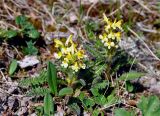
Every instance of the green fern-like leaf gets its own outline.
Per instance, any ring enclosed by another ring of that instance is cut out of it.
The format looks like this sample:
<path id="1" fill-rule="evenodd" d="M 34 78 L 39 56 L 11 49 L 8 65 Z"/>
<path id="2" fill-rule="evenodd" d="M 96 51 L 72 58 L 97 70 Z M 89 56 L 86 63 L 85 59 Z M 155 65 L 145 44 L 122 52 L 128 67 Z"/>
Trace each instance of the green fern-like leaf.
<path id="1" fill-rule="evenodd" d="M 46 94 L 51 92 L 49 88 L 45 88 L 40 87 L 33 89 L 29 90 L 26 94 L 28 96 L 45 96 Z"/>
<path id="2" fill-rule="evenodd" d="M 93 84 L 91 89 L 90 89 L 93 95 L 95 96 L 99 96 L 100 95 L 99 90 L 105 89 L 108 84 L 107 80 L 104 80 L 104 81 Z"/>
<path id="3" fill-rule="evenodd" d="M 19 86 L 23 87 L 27 87 L 31 86 L 40 85 L 46 82 L 47 80 L 46 75 L 47 77 L 47 71 L 42 71 L 38 77 L 31 78 L 27 78 L 22 80 L 19 82 Z"/>
<path id="4" fill-rule="evenodd" d="M 93 85 L 93 88 L 101 89 L 105 89 L 108 84 L 107 80 L 103 80 L 102 82 L 97 83 Z"/>
<path id="5" fill-rule="evenodd" d="M 85 49 L 94 57 L 97 58 L 102 57 L 102 56 L 99 51 L 98 51 L 92 47 L 88 45 L 84 45 Z"/>
<path id="6" fill-rule="evenodd" d="M 94 71 L 94 77 L 100 77 L 102 73 L 106 70 L 107 65 L 104 63 L 105 64 L 100 64 L 96 66 L 95 64 Z"/>
<path id="7" fill-rule="evenodd" d="M 115 74 L 115 72 L 120 71 L 118 70 L 122 70 L 120 69 L 127 66 L 131 67 L 129 66 L 133 64 L 133 63 L 135 64 L 138 62 L 134 61 L 135 60 L 124 51 L 122 50 L 117 50 L 115 54 L 112 58 L 112 67 L 111 65 L 112 69 L 112 73 Z"/>
<path id="8" fill-rule="evenodd" d="M 142 76 L 144 76 L 144 73 L 140 72 L 130 71 L 130 72 L 122 74 L 119 78 L 119 80 L 127 80 L 125 81 L 133 80 Z"/>

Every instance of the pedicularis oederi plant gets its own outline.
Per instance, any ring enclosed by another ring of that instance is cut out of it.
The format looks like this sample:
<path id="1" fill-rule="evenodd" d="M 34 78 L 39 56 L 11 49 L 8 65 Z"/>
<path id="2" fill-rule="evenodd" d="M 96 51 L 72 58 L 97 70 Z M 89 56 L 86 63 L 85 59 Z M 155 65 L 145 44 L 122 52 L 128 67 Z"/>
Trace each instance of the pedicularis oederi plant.
<path id="1" fill-rule="evenodd" d="M 107 18 L 105 14 L 103 14 L 103 20 L 105 24 L 103 32 L 100 36 L 99 34 L 99 40 L 100 38 L 102 43 L 103 43 L 107 50 L 106 50 L 107 52 L 106 57 L 108 58 L 108 62 L 106 72 L 106 78 L 109 79 L 111 78 L 110 73 L 111 67 L 111 63 L 112 57 L 115 55 L 116 51 L 117 47 L 118 49 L 118 45 L 121 39 L 121 33 L 123 29 L 122 28 L 122 20 L 116 21 L 116 18 L 113 23 L 110 19 Z"/>
<path id="2" fill-rule="evenodd" d="M 84 59 L 88 58 L 87 57 L 85 53 L 85 51 L 82 46 L 80 46 L 74 42 L 73 43 L 72 36 L 71 34 L 66 40 L 64 44 L 61 40 L 57 39 L 54 40 L 55 44 L 55 49 L 56 47 L 57 51 L 58 52 L 54 53 L 55 58 L 60 60 L 61 64 L 61 66 L 67 70 L 68 70 L 67 73 L 68 71 L 67 77 L 67 81 L 69 85 L 73 83 L 76 78 L 76 74 L 81 68 L 84 69 L 85 69 L 86 65 L 84 63 Z"/>

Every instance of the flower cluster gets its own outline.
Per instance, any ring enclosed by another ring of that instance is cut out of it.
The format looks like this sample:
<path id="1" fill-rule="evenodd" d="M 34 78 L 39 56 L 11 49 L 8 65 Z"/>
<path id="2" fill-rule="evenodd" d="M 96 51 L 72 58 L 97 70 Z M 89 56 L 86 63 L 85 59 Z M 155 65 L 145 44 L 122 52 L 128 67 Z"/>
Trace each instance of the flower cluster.
<path id="1" fill-rule="evenodd" d="M 121 39 L 121 32 L 119 31 L 122 31 L 122 26 L 121 28 L 122 22 L 122 20 L 118 21 L 114 20 L 114 22 L 110 21 L 106 16 L 107 15 L 103 14 L 104 21 L 106 24 L 104 28 L 105 28 L 104 31 L 104 33 L 101 33 L 103 34 L 98 37 L 101 39 L 102 43 L 104 43 L 104 46 L 107 46 L 109 50 L 110 49 L 112 48 L 116 48 L 118 47 L 118 43 Z"/>
<path id="2" fill-rule="evenodd" d="M 83 68 L 81 69 L 85 69 L 86 65 L 83 62 L 84 58 L 86 58 L 85 52 L 82 48 L 82 46 L 78 46 L 77 44 L 72 41 L 72 35 L 70 35 L 67 39 L 65 43 L 64 43 L 58 39 L 56 39 L 54 40 L 55 46 L 55 48 L 59 51 L 56 53 L 54 53 L 55 58 L 57 59 L 61 59 L 62 63 L 61 66 L 65 68 L 70 68 L 76 72 L 80 69 Z"/>

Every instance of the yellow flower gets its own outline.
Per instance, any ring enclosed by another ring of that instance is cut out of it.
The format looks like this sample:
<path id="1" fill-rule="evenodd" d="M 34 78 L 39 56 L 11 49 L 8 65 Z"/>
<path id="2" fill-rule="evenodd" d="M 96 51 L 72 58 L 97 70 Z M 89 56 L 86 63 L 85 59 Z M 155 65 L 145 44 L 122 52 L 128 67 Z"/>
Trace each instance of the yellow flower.
<path id="1" fill-rule="evenodd" d="M 121 30 L 123 30 L 122 27 L 122 20 L 120 20 L 114 25 L 117 25 L 115 26 Z"/>
<path id="2" fill-rule="evenodd" d="M 71 54 L 69 53 L 64 57 L 70 61 L 73 59 Z"/>
<path id="3" fill-rule="evenodd" d="M 103 35 L 99 35 L 100 40 L 101 38 L 102 43 L 105 43 L 103 42 L 108 41 L 107 34 L 105 32 Z"/>
<path id="4" fill-rule="evenodd" d="M 79 50 L 76 54 L 78 59 L 81 59 L 85 57 L 84 54 L 84 50 Z"/>
<path id="5" fill-rule="evenodd" d="M 67 48 L 66 47 L 62 47 L 61 50 L 62 54 L 67 54 Z"/>
<path id="6" fill-rule="evenodd" d="M 73 55 L 76 51 L 77 53 L 76 44 L 73 43 L 69 49 L 69 50 Z"/>
<path id="7" fill-rule="evenodd" d="M 111 24 L 111 23 L 104 13 L 103 14 L 103 18 L 105 22 L 109 25 Z"/>
<path id="8" fill-rule="evenodd" d="M 73 43 L 72 39 L 73 35 L 70 35 L 67 39 L 65 43 L 65 44 L 67 47 L 70 42 L 72 44 Z"/>
<path id="9" fill-rule="evenodd" d="M 74 70 L 76 73 L 79 69 L 79 67 L 77 62 L 76 62 L 71 66 L 72 70 Z"/>
<path id="10" fill-rule="evenodd" d="M 55 46 L 56 48 L 64 46 L 64 45 L 60 40 L 56 39 L 53 41 L 55 42 Z"/>
<path id="11" fill-rule="evenodd" d="M 68 62 L 66 61 L 62 61 L 62 62 L 61 66 L 65 68 L 69 67 L 68 66 Z"/>
<path id="12" fill-rule="evenodd" d="M 105 28 L 106 33 L 107 32 L 111 29 L 111 25 L 106 25 Z"/>
<path id="13" fill-rule="evenodd" d="M 107 49 L 112 49 L 110 48 L 115 46 L 114 42 L 105 42 L 105 44 L 103 44 L 109 48 Z"/>
<path id="14" fill-rule="evenodd" d="M 76 50 L 77 44 L 75 44 L 72 40 L 72 35 L 70 35 L 66 41 L 65 45 L 67 46 L 67 51 L 72 53 L 73 55 L 76 51 L 77 53 L 77 48 Z"/>
<path id="15" fill-rule="evenodd" d="M 69 59 L 68 58 L 64 58 L 65 63 L 66 62 L 69 62 Z"/>
<path id="16" fill-rule="evenodd" d="M 83 69 L 87 68 L 85 67 L 87 66 L 83 63 L 79 63 L 79 66 Z"/>
<path id="17" fill-rule="evenodd" d="M 62 53 L 60 52 L 56 53 L 54 53 L 54 57 L 57 59 L 60 59 L 62 57 Z"/>
<path id="18" fill-rule="evenodd" d="M 105 38 L 101 35 L 99 35 L 99 38 L 101 39 Z"/>
<path id="19" fill-rule="evenodd" d="M 108 34 L 108 38 L 115 40 L 113 39 L 115 39 L 115 35 L 112 31 Z"/>
<path id="20" fill-rule="evenodd" d="M 122 33 L 118 32 L 116 34 L 115 32 L 115 36 L 118 42 L 119 41 L 121 40 L 121 34 Z"/>

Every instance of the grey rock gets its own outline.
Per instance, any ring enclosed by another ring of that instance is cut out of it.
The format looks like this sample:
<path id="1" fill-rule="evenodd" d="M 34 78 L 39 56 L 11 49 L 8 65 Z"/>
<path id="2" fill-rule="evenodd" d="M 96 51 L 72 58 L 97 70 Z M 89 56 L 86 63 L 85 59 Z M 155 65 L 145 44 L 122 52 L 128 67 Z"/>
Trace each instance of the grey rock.
<path id="1" fill-rule="evenodd" d="M 23 68 L 24 68 L 36 65 L 37 64 L 40 62 L 37 58 L 37 56 L 25 56 L 25 58 L 19 61 L 17 61 L 20 67 Z"/>

